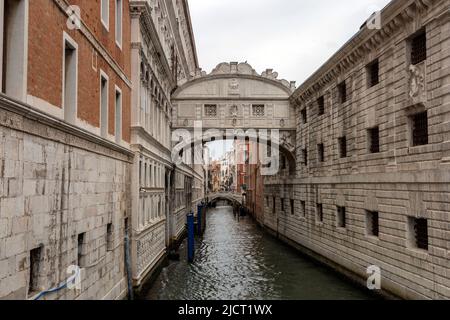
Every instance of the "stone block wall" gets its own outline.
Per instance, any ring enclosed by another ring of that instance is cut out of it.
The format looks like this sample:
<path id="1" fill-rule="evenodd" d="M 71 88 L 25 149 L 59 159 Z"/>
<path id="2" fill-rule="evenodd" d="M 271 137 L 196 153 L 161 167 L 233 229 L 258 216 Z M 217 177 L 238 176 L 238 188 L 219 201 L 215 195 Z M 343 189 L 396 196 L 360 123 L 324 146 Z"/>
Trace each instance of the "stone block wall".
<path id="1" fill-rule="evenodd" d="M 124 258 L 124 224 L 130 209 L 129 182 L 130 161 L 127 152 L 109 149 L 98 142 L 89 141 L 94 137 L 58 122 L 49 125 L 41 114 L 28 110 L 28 117 L 9 111 L 11 106 L 2 101 L 0 111 L 0 295 L 1 299 L 32 299 L 39 292 L 53 288 L 67 280 L 72 274 L 66 272 L 69 266 L 78 264 L 81 268 L 81 290 L 62 289 L 56 293 L 46 295 L 42 299 L 121 299 L 127 294 Z"/>
<path id="2" fill-rule="evenodd" d="M 420 6 L 412 1 L 393 1 L 382 13 L 383 28 L 380 32 L 363 30 L 293 94 L 292 100 L 297 108 L 297 127 L 296 178 L 286 180 L 281 178 L 267 182 L 265 188 L 265 225 L 289 242 L 302 248 L 337 268 L 354 274 L 365 283 L 367 266 L 376 265 L 382 269 L 382 289 L 402 298 L 413 299 L 450 299 L 450 278 L 448 273 L 450 262 L 450 186 L 449 137 L 450 93 L 449 87 L 450 71 L 450 17 L 448 9 L 449 1 L 433 1 Z M 413 143 L 413 127 L 411 116 L 421 112 L 427 112 L 428 143 L 417 147 Z M 422 62 L 413 65 L 410 55 L 412 37 L 425 31 L 427 58 Z M 428 249 L 419 249 L 415 242 L 415 219 L 426 220 Z M 377 58 L 379 65 L 379 82 L 373 86 L 369 85 L 369 67 Z M 371 153 L 369 129 L 379 128 L 379 152 Z M 374 212 L 378 212 L 379 236 L 372 236 L 369 216 Z M 294 214 L 281 210 L 281 198 L 294 200 Z M 348 100 L 341 102 L 339 85 L 345 81 Z M 341 157 L 340 137 L 346 137 L 347 156 Z M 318 99 L 324 97 L 325 114 L 320 115 Z M 324 146 L 324 160 L 320 161 L 319 144 Z M 344 208 L 345 214 L 338 213 Z"/>

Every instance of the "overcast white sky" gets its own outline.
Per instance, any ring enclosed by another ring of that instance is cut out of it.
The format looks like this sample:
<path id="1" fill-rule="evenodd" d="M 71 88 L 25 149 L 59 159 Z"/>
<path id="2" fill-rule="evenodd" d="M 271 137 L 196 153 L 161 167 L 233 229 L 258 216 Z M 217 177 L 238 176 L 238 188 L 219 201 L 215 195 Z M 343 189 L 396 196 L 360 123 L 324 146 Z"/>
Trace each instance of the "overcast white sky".
<path id="1" fill-rule="evenodd" d="M 298 86 L 305 80 L 327 60 L 348 40 L 354 35 L 374 11 L 382 9 L 390 0 L 231 0 L 189 0 L 190 7 L 200 66 L 209 73 L 218 63 L 223 62 L 237 61 L 241 62 L 248 61 L 259 74 L 267 68 L 272 68 L 279 73 L 279 78 L 296 81 Z"/>

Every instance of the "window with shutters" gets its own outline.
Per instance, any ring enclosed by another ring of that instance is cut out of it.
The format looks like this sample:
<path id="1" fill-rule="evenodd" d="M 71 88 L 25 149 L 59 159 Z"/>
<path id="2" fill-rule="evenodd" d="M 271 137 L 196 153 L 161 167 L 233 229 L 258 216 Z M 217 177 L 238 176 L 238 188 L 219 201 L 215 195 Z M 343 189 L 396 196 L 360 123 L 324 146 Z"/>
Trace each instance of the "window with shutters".
<path id="1" fill-rule="evenodd" d="M 417 34 L 410 40 L 412 42 L 410 43 L 411 49 L 411 63 L 412 65 L 416 65 L 426 60 L 427 58 L 427 42 L 426 33 L 425 31 L 421 31 L 421 32 Z"/>

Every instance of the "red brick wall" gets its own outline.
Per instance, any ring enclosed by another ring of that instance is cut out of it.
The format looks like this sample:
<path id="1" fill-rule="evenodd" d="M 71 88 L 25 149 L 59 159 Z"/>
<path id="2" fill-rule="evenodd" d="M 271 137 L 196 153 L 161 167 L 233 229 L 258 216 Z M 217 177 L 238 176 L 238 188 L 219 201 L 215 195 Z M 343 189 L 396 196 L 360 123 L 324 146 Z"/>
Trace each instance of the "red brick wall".
<path id="1" fill-rule="evenodd" d="M 122 106 L 123 140 L 130 142 L 130 98 L 130 88 L 97 52 L 97 70 L 93 69 L 92 62 L 94 48 L 84 35 L 79 30 L 69 30 L 66 24 L 68 16 L 51 0 L 34 0 L 29 2 L 29 33 L 28 56 L 28 93 L 44 100 L 57 107 L 61 108 L 62 102 L 62 71 L 63 49 L 63 30 L 78 44 L 78 118 L 95 127 L 99 127 L 100 109 L 100 69 L 108 75 L 109 79 L 109 133 L 114 134 L 115 93 L 114 86 L 117 85 L 122 91 Z M 101 44 L 124 72 L 128 79 L 132 78 L 130 72 L 130 25 L 129 4 L 128 0 L 123 0 L 123 34 L 122 51 L 115 43 L 115 1 L 110 0 L 110 20 L 109 33 L 103 26 L 100 19 L 100 0 L 72 0 L 71 4 L 80 6 L 83 21 Z"/>

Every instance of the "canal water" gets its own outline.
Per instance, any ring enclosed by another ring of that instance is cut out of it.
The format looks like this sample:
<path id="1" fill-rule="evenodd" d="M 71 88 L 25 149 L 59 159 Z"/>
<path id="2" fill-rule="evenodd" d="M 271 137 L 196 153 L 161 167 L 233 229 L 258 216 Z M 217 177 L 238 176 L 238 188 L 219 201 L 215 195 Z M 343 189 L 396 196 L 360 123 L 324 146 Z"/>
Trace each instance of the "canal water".
<path id="1" fill-rule="evenodd" d="M 247 217 L 236 220 L 231 207 L 219 207 L 215 209 L 209 209 L 206 232 L 203 238 L 197 240 L 195 263 L 189 265 L 186 261 L 186 249 L 185 244 L 180 247 L 181 260 L 177 262 L 172 262 L 164 268 L 147 294 L 145 299 L 152 300 L 308 300 L 312 299 L 325 300 L 356 300 L 375 299 L 370 293 L 347 281 L 328 269 L 311 261 L 267 234 L 258 227 L 251 218 Z"/>

